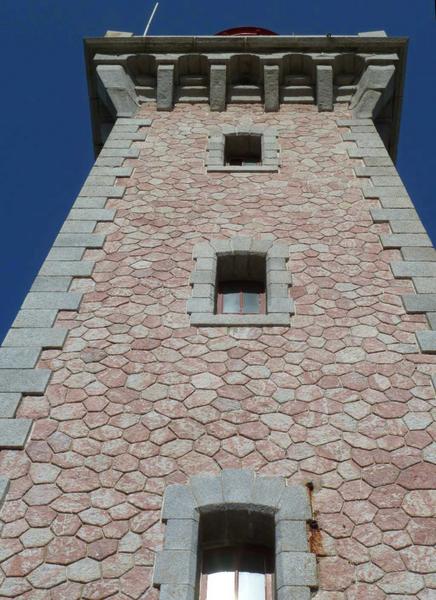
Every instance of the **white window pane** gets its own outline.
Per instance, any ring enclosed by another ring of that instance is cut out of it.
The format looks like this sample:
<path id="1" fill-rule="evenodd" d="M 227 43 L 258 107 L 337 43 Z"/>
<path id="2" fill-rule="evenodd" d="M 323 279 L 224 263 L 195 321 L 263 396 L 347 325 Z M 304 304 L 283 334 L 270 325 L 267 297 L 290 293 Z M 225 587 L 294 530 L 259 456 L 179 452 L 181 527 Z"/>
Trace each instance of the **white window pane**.
<path id="1" fill-rule="evenodd" d="M 223 295 L 223 313 L 240 313 L 240 296 L 239 292 L 224 292 Z"/>
<path id="2" fill-rule="evenodd" d="M 219 572 L 218 573 L 214 573 L 207 576 L 207 591 L 206 600 L 235 600 L 235 572 Z M 254 598 L 251 600 L 258 600 Z"/>
<path id="3" fill-rule="evenodd" d="M 243 292 L 243 313 L 260 313 L 260 296 L 258 292 Z"/>
<path id="4" fill-rule="evenodd" d="M 255 573 L 239 572 L 239 591 L 238 600 L 265 600 L 265 574 Z"/>

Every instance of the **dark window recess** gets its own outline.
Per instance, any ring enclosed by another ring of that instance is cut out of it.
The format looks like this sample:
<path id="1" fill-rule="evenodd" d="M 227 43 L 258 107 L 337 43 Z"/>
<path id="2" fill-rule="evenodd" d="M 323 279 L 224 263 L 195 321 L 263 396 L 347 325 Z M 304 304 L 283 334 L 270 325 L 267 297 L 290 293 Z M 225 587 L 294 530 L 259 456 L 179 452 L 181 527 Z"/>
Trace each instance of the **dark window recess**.
<path id="1" fill-rule="evenodd" d="M 226 166 L 232 165 L 235 166 L 258 165 L 262 165 L 262 136 L 258 134 L 230 134 L 225 136 L 224 158 L 225 158 L 224 162 Z"/>
<path id="2" fill-rule="evenodd" d="M 216 310 L 216 314 L 265 314 L 266 310 L 266 265 L 265 256 L 259 255 L 241 255 L 218 256 Z"/>
<path id="3" fill-rule="evenodd" d="M 200 519 L 201 568 L 200 589 L 200 600 L 273 600 L 274 552 L 274 516 L 265 514 L 257 514 L 236 510 L 205 514 Z"/>

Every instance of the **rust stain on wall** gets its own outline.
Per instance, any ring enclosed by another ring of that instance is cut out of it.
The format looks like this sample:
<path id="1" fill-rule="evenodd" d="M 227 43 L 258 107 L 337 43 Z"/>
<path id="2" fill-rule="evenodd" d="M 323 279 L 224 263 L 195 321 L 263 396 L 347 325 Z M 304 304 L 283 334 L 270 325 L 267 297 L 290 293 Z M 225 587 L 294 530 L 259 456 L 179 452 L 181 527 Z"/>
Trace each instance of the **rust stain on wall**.
<path id="1" fill-rule="evenodd" d="M 310 551 L 318 556 L 324 555 L 324 551 L 322 541 L 322 534 L 320 530 L 316 521 L 309 521 L 309 543 Z"/>

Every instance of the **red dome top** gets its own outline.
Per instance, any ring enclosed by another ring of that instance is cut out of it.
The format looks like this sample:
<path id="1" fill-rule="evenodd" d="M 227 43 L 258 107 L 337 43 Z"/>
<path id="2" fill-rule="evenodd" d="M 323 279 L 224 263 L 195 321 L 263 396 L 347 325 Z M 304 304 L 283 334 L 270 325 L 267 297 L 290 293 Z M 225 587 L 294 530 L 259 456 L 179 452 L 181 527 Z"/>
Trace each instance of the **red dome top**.
<path id="1" fill-rule="evenodd" d="M 244 26 L 246 27 L 241 27 L 231 28 L 217 33 L 216 35 L 223 36 L 256 36 L 277 35 L 276 33 L 267 29 L 256 27 L 248 26 Z"/>

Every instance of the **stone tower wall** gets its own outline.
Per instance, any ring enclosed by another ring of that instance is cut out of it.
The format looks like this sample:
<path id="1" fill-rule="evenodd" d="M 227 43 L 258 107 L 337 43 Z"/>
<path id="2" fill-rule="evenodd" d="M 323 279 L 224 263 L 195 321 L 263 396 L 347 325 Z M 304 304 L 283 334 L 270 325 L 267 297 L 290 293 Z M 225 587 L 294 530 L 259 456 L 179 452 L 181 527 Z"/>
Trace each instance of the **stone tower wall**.
<path id="1" fill-rule="evenodd" d="M 316 600 L 429 599 L 436 584 L 431 579 L 435 525 L 431 494 L 435 458 L 432 373 L 436 359 L 420 353 L 414 335 L 428 327 L 424 314 L 406 314 L 401 296 L 414 292 L 410 280 L 395 279 L 389 263 L 402 259 L 397 249 L 384 249 L 379 236 L 391 234 L 388 223 L 374 223 L 369 209 L 380 207 L 378 199 L 365 198 L 356 172 L 365 165 L 346 151 L 355 146 L 337 120 L 350 119 L 348 112 L 320 113 L 312 106 L 283 106 L 279 113 L 266 114 L 261 106 L 231 105 L 224 113 L 211 113 L 206 105 L 179 106 L 166 114 L 144 106 L 136 117 L 152 119 L 144 140 L 132 143 L 140 157 L 126 159 L 122 167 L 134 168 L 131 176 L 117 181 L 127 188 L 121 198 L 110 198 L 105 209 L 115 209 L 113 222 L 98 223 L 96 232 L 107 236 L 102 249 L 87 249 L 85 259 L 96 262 L 91 278 L 76 278 L 71 289 L 85 293 L 78 310 L 60 311 L 57 324 L 70 330 L 62 349 L 44 350 L 38 366 L 52 373 L 44 395 L 23 397 L 16 416 L 33 419 L 33 428 L 24 450 L 3 450 L 0 454 L 0 472 L 11 481 L 1 515 L 0 596 L 28 599 L 131 598 L 158 599 L 159 592 L 151 586 L 154 556 L 163 546 L 162 495 L 169 484 L 186 483 L 193 475 L 245 468 L 262 475 L 284 476 L 289 484 L 310 484 L 312 507 L 317 526 L 310 534 L 311 550 L 318 556 L 319 584 Z M 236 235 L 277 241 L 288 246 L 295 314 L 289 327 L 191 327 L 187 310 L 195 244 L 215 239 L 228 239 Z M 276 127 L 281 165 L 279 173 L 206 173 L 205 165 L 208 134 L 215 125 Z"/>

